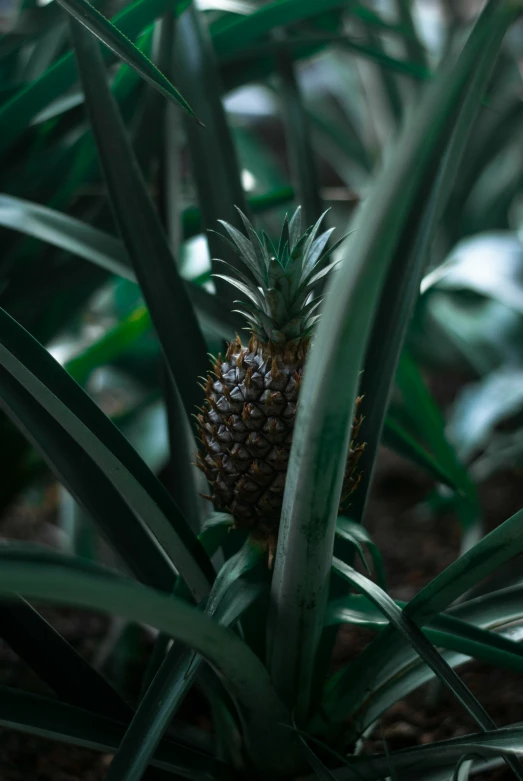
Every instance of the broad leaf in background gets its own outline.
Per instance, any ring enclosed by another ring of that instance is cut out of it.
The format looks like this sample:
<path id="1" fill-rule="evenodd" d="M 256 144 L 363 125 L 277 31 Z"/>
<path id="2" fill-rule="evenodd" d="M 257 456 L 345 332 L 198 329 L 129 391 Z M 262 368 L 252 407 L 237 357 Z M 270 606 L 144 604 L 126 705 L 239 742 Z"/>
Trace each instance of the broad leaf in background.
<path id="1" fill-rule="evenodd" d="M 489 374 L 479 382 L 470 384 L 462 390 L 452 407 L 448 425 L 448 437 L 454 443 L 460 458 L 464 461 L 469 461 L 487 444 L 497 425 L 522 411 L 523 407 L 523 369 L 506 366 Z"/>
<path id="2" fill-rule="evenodd" d="M 523 244 L 516 234 L 501 232 L 480 234 L 462 241 L 452 251 L 444 262 L 424 277 L 420 292 L 425 293 L 435 287 L 445 290 L 469 290 L 497 301 L 523 314 Z"/>

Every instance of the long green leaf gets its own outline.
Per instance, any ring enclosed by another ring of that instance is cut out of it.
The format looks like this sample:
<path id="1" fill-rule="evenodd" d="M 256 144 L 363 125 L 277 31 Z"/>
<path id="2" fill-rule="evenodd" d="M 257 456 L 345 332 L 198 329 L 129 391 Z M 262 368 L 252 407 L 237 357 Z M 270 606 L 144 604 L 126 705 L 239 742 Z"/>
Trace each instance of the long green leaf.
<path id="1" fill-rule="evenodd" d="M 452 476 L 453 482 L 459 494 L 458 503 L 459 516 L 465 532 L 478 533 L 481 519 L 481 512 L 477 490 L 464 466 L 459 460 L 455 450 L 448 440 L 445 433 L 445 420 L 425 384 L 418 368 L 407 352 L 402 352 L 396 374 L 397 385 L 402 393 L 407 414 L 412 419 L 421 440 L 425 442 L 440 463 L 445 463 Z"/>
<path id="2" fill-rule="evenodd" d="M 426 68 L 428 64 L 427 53 L 423 44 L 418 35 L 414 21 L 411 4 L 410 0 L 396 0 L 396 4 L 399 20 L 408 33 L 404 39 L 404 45 L 408 58 L 422 67 Z"/>
<path id="3" fill-rule="evenodd" d="M 444 610 L 470 588 L 501 565 L 523 550 L 523 509 L 503 523 L 453 563 L 422 590 L 403 610 L 419 626 L 423 626 L 437 614 Z M 379 670 L 405 646 L 405 642 L 391 627 L 373 641 L 341 678 L 337 679 L 335 689 L 329 687 L 326 693 L 325 704 L 329 717 L 335 720 L 345 720 L 349 711 L 353 712 L 359 709 L 367 693 L 372 687 Z"/>
<path id="4" fill-rule="evenodd" d="M 52 699 L 1 686 L 0 691 L 0 726 L 14 729 L 46 739 L 87 748 L 105 753 L 113 753 L 117 748 L 125 731 L 125 724 Z M 176 775 L 170 777 L 174 779 L 185 778 L 191 781 L 201 781 L 203 776 L 210 781 L 230 781 L 234 777 L 232 769 L 214 761 L 203 752 L 189 747 L 182 742 L 176 743 L 170 740 L 162 742 L 153 761 L 154 765 Z"/>
<path id="5" fill-rule="evenodd" d="M 115 215 L 125 246 L 130 257 L 159 338 L 169 370 L 183 401 L 188 416 L 202 399 L 196 379 L 207 372 L 208 362 L 206 347 L 191 303 L 182 280 L 179 276 L 161 224 L 148 195 L 146 185 L 139 170 L 118 109 L 107 83 L 105 69 L 97 41 L 75 21 L 71 19 L 71 29 L 83 88 L 101 163 L 107 182 Z"/>
<path id="6" fill-rule="evenodd" d="M 31 120 L 35 116 L 52 101 L 73 85 L 77 78 L 77 74 L 74 64 L 74 56 L 72 52 L 67 52 L 37 80 L 17 91 L 15 95 L 0 108 L 0 155 L 5 154 L 18 139 L 20 132 L 24 130 Z M 172 0 L 137 0 L 116 15 L 112 21 L 124 35 L 132 39 L 155 19 L 173 6 Z M 187 6 L 188 0 L 178 0 L 173 9 L 176 14 L 182 13 Z"/>
<path id="7" fill-rule="evenodd" d="M 150 84 L 168 99 L 182 107 L 188 114 L 197 119 L 190 106 L 161 71 L 113 24 L 86 0 L 56 0 L 62 7 L 125 62 L 133 68 Z"/>
<path id="8" fill-rule="evenodd" d="M 127 781 L 139 781 L 167 727 L 194 681 L 202 659 L 192 651 L 181 651 L 177 645 L 173 645 L 162 664 L 143 699 L 115 757 L 107 774 L 106 781 L 118 781 L 124 777 Z M 209 598 L 205 613 L 226 627 L 235 623 L 260 595 L 260 584 L 242 588 L 240 577 L 260 560 L 261 552 L 248 543 L 241 551 L 227 562 L 218 575 Z M 229 609 L 224 611 L 222 605 L 225 598 L 236 585 L 236 589 L 232 602 L 229 598 Z"/>
<path id="9" fill-rule="evenodd" d="M 95 263 L 110 272 L 135 282 L 135 277 L 130 260 L 121 241 L 117 237 L 61 212 L 28 200 L 4 194 L 0 196 L 0 227 L 16 230 Z M 266 194 L 249 198 L 249 207 L 253 213 L 258 214 L 294 200 L 294 190 L 289 187 L 283 187 Z M 200 211 L 198 207 L 187 207 L 182 214 L 183 233 L 186 239 L 196 235 L 202 231 Z"/>
<path id="10" fill-rule="evenodd" d="M 422 630 L 435 646 L 451 650 L 515 672 L 523 672 L 523 653 L 518 643 L 481 627 L 485 624 L 485 618 L 479 616 L 471 624 L 443 612 L 430 621 Z M 349 595 L 329 602 L 327 613 L 327 625 L 345 623 L 363 626 L 379 631 L 388 624 L 387 618 L 365 598 L 360 596 Z M 388 661 L 387 673 L 382 670 L 383 679 L 388 675 L 401 675 L 401 670 L 412 664 L 411 654 L 407 655 L 402 651 L 403 656 L 391 657 Z M 498 605 L 500 619 L 499 624 L 508 624 L 507 612 L 504 607 Z M 397 607 L 404 608 L 406 603 L 396 599 Z M 521 609 L 516 615 L 521 615 Z M 501 616 L 506 618 L 501 622 Z"/>
<path id="11" fill-rule="evenodd" d="M 328 588 L 338 504 L 349 446 L 353 411 L 360 380 L 360 369 L 382 290 L 395 252 L 419 199 L 430 186 L 432 172 L 453 131 L 456 109 L 468 95 L 471 77 L 477 66 L 477 57 L 488 46 L 500 45 L 502 36 L 516 14 L 513 2 L 488 3 L 457 62 L 446 63 L 443 71 L 428 90 L 385 169 L 378 177 L 359 213 L 345 259 L 331 280 L 304 379 L 288 470 L 272 593 L 273 607 L 269 648 L 271 676 L 280 695 L 287 703 L 298 706 L 300 715 L 308 710 L 315 656 L 322 626 Z"/>
<path id="12" fill-rule="evenodd" d="M 336 771 L 336 781 L 354 781 L 359 778 L 368 781 L 378 781 L 390 775 L 391 766 L 406 779 L 423 778 L 422 773 L 440 767 L 449 767 L 451 773 L 456 763 L 465 754 L 472 754 L 487 758 L 505 753 L 520 754 L 523 736 L 523 728 L 518 726 L 501 728 L 481 734 L 474 734 L 426 745 L 372 757 L 351 758 L 347 759 L 347 767 Z M 514 758 L 520 767 L 519 761 Z"/>
<path id="13" fill-rule="evenodd" d="M 132 715 L 132 710 L 103 677 L 89 665 L 31 605 L 19 597 L 14 602 L 0 605 L 0 633 L 3 639 L 21 659 L 33 669 L 36 674 L 52 688 L 60 699 L 67 703 L 119 720 L 128 721 Z"/>
<path id="14" fill-rule="evenodd" d="M 0 195 L 0 226 L 19 231 L 97 264 L 111 273 L 134 279 L 134 275 L 124 246 L 119 239 L 82 221 L 36 203 L 7 195 Z"/>
<path id="15" fill-rule="evenodd" d="M 231 58 L 249 49 L 255 41 L 275 29 L 297 22 L 301 22 L 333 9 L 342 9 L 355 4 L 346 0 L 275 0 L 258 8 L 256 12 L 246 17 L 229 18 L 223 22 L 217 23 L 211 30 L 215 51 L 219 58 L 226 57 Z"/>
<path id="16" fill-rule="evenodd" d="M 115 237 L 88 224 L 57 211 L 23 199 L 2 195 L 0 199 L 0 225 L 17 230 L 65 250 L 94 263 L 101 268 L 131 281 L 136 281 L 136 277 L 127 253 L 121 241 Z M 190 283 L 186 288 L 203 326 L 218 332 L 222 339 L 229 339 L 241 326 L 236 316 L 230 312 L 225 302 Z M 275 203 L 285 202 L 292 198 L 292 191 L 276 192 L 274 199 L 270 195 L 254 201 L 262 209 L 269 208 Z M 130 333 L 134 328 L 140 330 L 150 318 L 149 313 L 139 312 L 136 322 L 122 323 L 122 328 Z M 191 210 L 186 210 L 186 218 L 187 229 L 190 233 L 199 231 L 196 221 L 200 217 Z M 114 335 L 108 335 L 108 345 L 117 335 L 117 328 Z M 105 346 L 100 345 L 100 350 L 104 350 Z"/>
<path id="17" fill-rule="evenodd" d="M 285 121 L 287 154 L 290 161 L 294 187 L 303 210 L 304 221 L 307 226 L 314 225 L 316 221 L 323 212 L 316 163 L 311 142 L 308 117 L 304 108 L 303 101 L 292 58 L 286 43 L 285 33 L 281 32 L 277 39 L 280 46 L 280 50 L 277 56 L 278 72 L 280 79 L 280 88 L 278 92 L 281 99 L 281 110 Z"/>
<path id="18" fill-rule="evenodd" d="M 7 410 L 41 449 L 62 477 L 67 473 L 67 484 L 74 480 L 75 488 L 71 491 L 89 513 L 96 506 L 96 516 L 112 534 L 117 550 L 127 551 L 128 561 L 143 574 L 148 573 L 146 581 L 157 585 L 161 573 L 164 588 L 166 572 L 174 573 L 169 561 L 173 562 L 196 596 L 201 598 L 208 593 L 214 572 L 208 558 L 164 488 L 117 429 L 67 373 L 32 337 L 4 312 L 0 309 L 0 398 Z M 98 495 L 82 473 L 84 459 L 91 472 L 105 488 L 107 496 Z M 115 508 L 108 507 L 110 499 L 124 510 L 129 526 L 126 530 Z M 104 500 L 108 505 L 107 511 L 103 511 Z"/>
<path id="19" fill-rule="evenodd" d="M 382 443 L 400 455 L 427 471 L 434 479 L 455 490 L 459 489 L 456 482 L 447 470 L 445 464 L 438 460 L 416 441 L 402 425 L 391 414 L 385 419 Z"/>
<path id="20" fill-rule="evenodd" d="M 223 88 L 215 55 L 208 31 L 201 13 L 192 1 L 187 11 L 177 22 L 173 56 L 173 70 L 183 90 L 206 126 L 212 128 L 212 132 L 195 127 L 185 128 L 190 154 L 193 177 L 197 188 L 203 228 L 207 232 L 218 228 L 218 220 L 222 219 L 241 230 L 242 223 L 235 206 L 247 213 L 248 207 L 242 185 L 240 170 L 235 147 L 222 101 Z M 212 233 L 207 233 L 207 237 L 211 258 L 222 258 L 237 268 L 241 264 L 237 257 Z M 230 307 L 236 297 L 231 286 L 217 279 L 217 290 Z"/>
<path id="21" fill-rule="evenodd" d="M 15 594 L 63 605 L 74 605 L 98 611 L 120 615 L 129 620 L 153 626 L 192 648 L 203 656 L 221 673 L 232 696 L 238 703 L 242 711 L 247 744 L 257 766 L 276 779 L 289 772 L 289 761 L 294 760 L 288 746 L 292 744 L 291 731 L 281 725 L 288 723 L 288 713 L 275 694 L 271 681 L 262 663 L 234 633 L 220 626 L 196 609 L 177 599 L 154 591 L 132 581 L 119 577 L 109 570 L 106 574 L 99 568 L 91 568 L 55 554 L 33 553 L 25 546 L 5 546 L 0 549 L 0 593 L 5 599 Z"/>
<path id="22" fill-rule="evenodd" d="M 432 173 L 436 183 L 429 181 L 417 204 L 410 214 L 393 263 L 390 268 L 365 356 L 363 386 L 367 401 L 374 413 L 363 421 L 361 434 L 367 443 L 361 465 L 363 478 L 353 511 L 355 519 L 362 520 L 388 404 L 401 352 L 420 286 L 430 247 L 446 203 L 461 159 L 480 107 L 487 84 L 496 60 L 507 24 L 501 20 L 500 26 L 492 29 L 492 33 L 480 54 L 475 71 L 469 77 L 469 83 L 462 102 L 454 108 L 453 127 L 443 158 L 433 162 Z M 469 527 L 477 523 L 478 511 L 474 488 L 455 458 L 450 460 L 451 469 L 458 472 L 461 488 L 465 485 L 473 509 L 464 524 Z M 445 438 L 441 431 L 438 442 Z"/>
<path id="23" fill-rule="evenodd" d="M 376 574 L 376 579 L 381 588 L 386 589 L 386 579 L 383 561 L 381 553 L 367 531 L 359 524 L 343 516 L 338 516 L 336 524 L 336 534 L 354 545 L 361 551 L 361 545 L 363 544 L 367 546 Z M 360 558 L 362 558 L 364 565 L 367 566 L 364 555 L 360 553 Z"/>
<path id="24" fill-rule="evenodd" d="M 386 593 L 370 580 L 349 566 L 334 558 L 333 565 L 336 573 L 344 578 L 354 587 L 367 596 L 390 621 L 390 625 L 394 627 L 415 650 L 424 661 L 447 687 L 483 731 L 496 730 L 496 725 L 487 712 L 463 682 L 419 628 L 395 603 Z M 516 778 L 523 779 L 523 768 L 517 759 L 510 756 L 504 755 L 505 762 L 513 771 Z"/>
<path id="25" fill-rule="evenodd" d="M 212 512 L 206 521 L 198 537 L 208 556 L 212 557 L 224 543 L 232 530 L 234 519 L 226 513 Z M 169 637 L 164 634 L 160 634 L 157 639 L 147 667 L 142 685 L 142 691 L 145 693 L 159 669 L 162 662 L 165 657 L 169 643 Z M 183 580 L 179 578 L 175 587 L 174 594 L 179 598 L 191 603 L 191 594 Z"/>

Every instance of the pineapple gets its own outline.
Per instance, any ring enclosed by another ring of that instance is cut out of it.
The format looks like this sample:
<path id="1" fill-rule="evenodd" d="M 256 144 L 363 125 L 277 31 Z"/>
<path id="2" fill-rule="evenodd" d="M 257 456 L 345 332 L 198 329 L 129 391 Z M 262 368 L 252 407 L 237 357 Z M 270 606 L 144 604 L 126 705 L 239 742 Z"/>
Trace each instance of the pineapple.
<path id="1" fill-rule="evenodd" d="M 221 261 L 229 274 L 218 275 L 241 291 L 244 298 L 237 311 L 247 320 L 251 340 L 244 346 L 239 336 L 229 344 L 225 357 L 219 355 L 205 383 L 206 401 L 198 418 L 204 452 L 199 454 L 198 463 L 212 488 L 212 496 L 208 496 L 217 510 L 226 511 L 234 517 L 236 527 L 250 530 L 252 536 L 267 547 L 272 558 L 276 544 L 288 463 L 303 371 L 313 328 L 318 316 L 315 312 L 321 300 L 313 291 L 333 269 L 336 263 L 326 261 L 342 239 L 328 250 L 327 243 L 334 229 L 318 234 L 324 214 L 313 227 L 301 234 L 301 213 L 298 207 L 289 223 L 286 216 L 277 251 L 265 233 L 259 237 L 246 217 L 240 211 L 247 237 L 226 222 L 221 223 L 229 235 L 228 241 L 247 267 L 249 276 Z M 351 447 L 347 463 L 342 502 L 354 491 L 358 482 L 357 463 L 364 446 L 356 443 L 361 417 L 356 417 L 353 426 Z"/>

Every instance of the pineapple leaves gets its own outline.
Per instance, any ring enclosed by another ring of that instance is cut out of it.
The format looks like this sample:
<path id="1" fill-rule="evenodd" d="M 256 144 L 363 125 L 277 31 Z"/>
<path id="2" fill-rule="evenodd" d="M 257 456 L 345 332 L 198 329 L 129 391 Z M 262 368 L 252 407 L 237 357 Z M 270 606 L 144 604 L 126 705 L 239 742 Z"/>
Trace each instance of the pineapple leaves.
<path id="1" fill-rule="evenodd" d="M 77 21 L 71 19 L 71 30 L 82 84 L 96 142 L 101 165 L 106 179 L 116 220 L 160 341 L 167 366 L 179 392 L 188 417 L 201 401 L 201 397 L 193 379 L 203 375 L 207 368 L 206 345 L 183 281 L 180 277 L 163 229 L 148 193 L 146 184 L 139 168 L 117 105 L 107 83 L 107 78 L 98 43 Z M 184 339 L 178 339 L 177 330 L 185 335 Z M 174 324 L 176 316 L 177 329 Z"/>
<path id="2" fill-rule="evenodd" d="M 414 111 L 387 165 L 376 178 L 355 219 L 356 229 L 337 275 L 330 282 L 322 315 L 304 376 L 289 463 L 272 588 L 272 614 L 270 618 L 268 650 L 270 672 L 281 697 L 301 718 L 309 709 L 313 682 L 312 678 L 327 597 L 338 506 L 349 447 L 354 405 L 359 390 L 361 366 L 380 297 L 404 228 L 411 229 L 410 218 L 430 189 L 434 171 L 454 133 L 457 109 L 473 90 L 478 105 L 483 95 L 473 77 L 478 66 L 478 55 L 494 61 L 505 33 L 519 11 L 512 2 L 488 2 L 457 60 L 448 58 Z"/>
<path id="3" fill-rule="evenodd" d="M 267 672 L 261 662 L 240 638 L 184 602 L 170 595 L 160 593 L 102 568 L 88 566 L 82 561 L 48 552 L 35 552 L 33 547 L 3 545 L 0 550 L 0 595 L 4 600 L 19 594 L 27 598 L 55 604 L 81 607 L 100 612 L 119 615 L 131 621 L 153 626 L 199 653 L 220 672 L 228 689 L 242 711 L 246 741 L 258 767 L 264 769 L 268 776 L 280 773 L 285 760 L 291 756 L 292 734 L 284 725 L 288 723 L 290 717 L 276 696 Z"/>
<path id="4" fill-rule="evenodd" d="M 258 235 L 254 229 L 251 223 L 239 208 L 237 208 L 245 228 L 247 232 L 256 257 L 257 267 L 262 275 L 268 272 L 270 260 L 266 247 L 261 241 Z"/>
<path id="5" fill-rule="evenodd" d="M 233 242 L 235 250 L 245 263 L 259 284 L 263 285 L 265 281 L 262 271 L 258 263 L 258 257 L 251 242 L 239 231 L 233 226 L 221 220 L 219 221 L 227 231 Z"/>
<path id="6" fill-rule="evenodd" d="M 257 293 L 255 288 L 251 285 L 247 284 L 241 280 L 236 278 L 221 274 L 213 274 L 213 276 L 224 280 L 239 290 L 245 295 L 258 307 L 262 308 L 264 304 L 261 298 Z"/>
<path id="7" fill-rule="evenodd" d="M 446 609 L 470 588 L 523 550 L 523 510 L 520 510 L 465 553 L 432 581 L 404 608 L 404 612 L 419 626 L 425 625 L 440 612 Z M 380 669 L 405 652 L 405 640 L 390 627 L 371 643 L 355 664 L 337 679 L 335 690 L 329 687 L 324 702 L 324 706 L 331 719 L 343 721 L 347 718 L 347 714 L 357 712 L 366 698 L 370 682 L 374 683 Z M 453 609 L 457 616 L 462 606 Z"/>
<path id="8" fill-rule="evenodd" d="M 351 567 L 334 558 L 333 566 L 336 573 L 345 579 L 354 587 L 369 598 L 388 619 L 391 625 L 402 634 L 423 660 L 429 666 L 476 722 L 482 730 L 487 731 L 497 727 L 482 706 L 421 630 L 382 589 Z M 517 778 L 523 778 L 523 770 L 518 760 L 509 756 L 505 756 L 505 761 L 514 771 Z"/>
<path id="9" fill-rule="evenodd" d="M 286 213 L 284 220 L 280 237 L 277 256 L 283 268 L 285 268 L 287 264 L 284 260 L 284 256 L 285 252 L 289 253 L 289 245 L 290 241 L 289 228 L 288 216 Z"/>
<path id="10" fill-rule="evenodd" d="M 305 266 L 304 264 L 303 275 L 303 282 L 307 278 L 308 274 L 319 264 L 320 260 L 331 252 L 322 254 L 335 228 L 331 228 L 315 239 L 308 250 L 307 261 Z"/>
<path id="11" fill-rule="evenodd" d="M 30 438 L 65 485 L 106 534 L 132 570 L 145 582 L 168 591 L 173 587 L 177 569 L 199 600 L 208 594 L 215 573 L 211 563 L 168 493 L 119 431 L 87 395 L 35 339 L 2 310 L 0 312 L 0 403 L 11 418 Z M 74 467 L 83 462 L 83 472 Z"/>
<path id="12" fill-rule="evenodd" d="M 319 302 L 310 303 L 309 298 L 315 283 L 327 275 L 336 265 L 332 264 L 314 274 L 320 262 L 333 251 L 325 248 L 334 229 L 330 229 L 320 236 L 315 238 L 325 214 L 315 224 L 299 237 L 298 232 L 301 228 L 301 212 L 299 206 L 290 221 L 285 217 L 277 251 L 266 234 L 262 232 L 263 244 L 244 214 L 238 209 L 249 237 L 247 238 L 233 227 L 222 221 L 232 240 L 232 246 L 259 283 L 259 288 L 242 273 L 223 261 L 216 261 L 224 264 L 231 272 L 231 277 L 217 274 L 213 276 L 223 279 L 239 289 L 251 300 L 256 309 L 242 304 L 244 311 L 235 310 L 257 326 L 257 335 L 262 343 L 272 341 L 279 343 L 308 337 L 316 319 L 311 316 Z M 222 240 L 231 241 L 222 236 Z"/>
<path id="13" fill-rule="evenodd" d="M 120 744 L 125 732 L 125 721 L 113 719 L 107 715 L 99 715 L 54 699 L 6 687 L 0 687 L 0 726 L 68 745 L 86 747 L 97 752 L 114 754 Z M 173 774 L 173 778 L 199 779 L 203 777 L 211 781 L 230 781 L 232 770 L 228 765 L 215 761 L 207 755 L 200 745 L 188 746 L 184 730 L 179 730 L 161 743 L 152 762 L 153 766 Z"/>
<path id="14" fill-rule="evenodd" d="M 106 781 L 118 781 L 124 777 L 127 781 L 139 781 L 154 753 L 159 742 L 187 692 L 193 684 L 203 660 L 201 656 L 190 650 L 180 649 L 177 644 L 173 644 L 140 704 L 106 776 Z M 225 626 L 233 625 L 241 616 L 260 597 L 263 583 L 246 583 L 241 577 L 259 563 L 261 552 L 248 543 L 224 565 L 217 576 L 207 602 L 205 614 Z"/>
<path id="15" fill-rule="evenodd" d="M 191 108 L 185 100 L 169 81 L 158 69 L 123 33 L 86 0 L 57 0 L 62 7 L 124 61 L 137 71 L 142 77 L 165 97 L 180 106 L 191 116 L 199 122 Z"/>
<path id="16" fill-rule="evenodd" d="M 305 243 L 303 253 L 304 257 L 303 268 L 303 278 L 312 270 L 316 261 L 318 260 L 321 253 L 316 254 L 312 252 L 313 245 L 315 241 L 317 233 L 325 217 L 329 210 L 326 210 L 317 221 L 310 232 Z M 330 233 L 327 237 L 326 241 L 328 241 Z"/>
<path id="17" fill-rule="evenodd" d="M 302 234 L 302 211 L 301 206 L 298 206 L 293 215 L 289 223 L 289 243 L 291 254 L 291 256 L 298 241 Z"/>

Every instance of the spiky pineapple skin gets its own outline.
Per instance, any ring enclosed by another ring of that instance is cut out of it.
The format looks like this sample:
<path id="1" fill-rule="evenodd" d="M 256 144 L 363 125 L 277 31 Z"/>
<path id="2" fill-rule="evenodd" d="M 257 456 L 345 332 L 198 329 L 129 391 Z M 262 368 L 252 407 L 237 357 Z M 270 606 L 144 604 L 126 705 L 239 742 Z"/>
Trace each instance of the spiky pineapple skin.
<path id="1" fill-rule="evenodd" d="M 284 489 L 304 364 L 309 344 L 309 339 L 288 342 L 284 345 L 263 344 L 252 338 L 246 348 L 238 338 L 230 344 L 224 360 L 219 356 L 205 385 L 206 401 L 198 418 L 204 451 L 197 461 L 212 488 L 211 500 L 215 509 L 228 512 L 234 517 L 236 526 L 250 530 L 253 537 L 273 548 L 277 536 L 282 507 Z M 347 498 L 355 488 L 359 479 L 356 468 L 363 446 L 355 444 L 361 419 L 355 416 L 343 490 L 343 499 Z"/>

